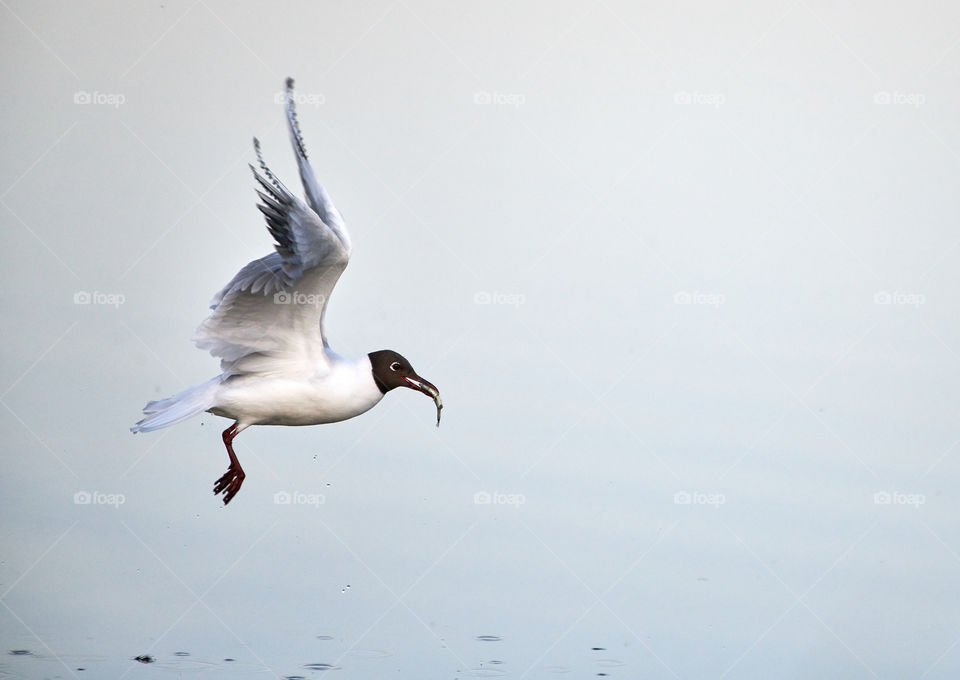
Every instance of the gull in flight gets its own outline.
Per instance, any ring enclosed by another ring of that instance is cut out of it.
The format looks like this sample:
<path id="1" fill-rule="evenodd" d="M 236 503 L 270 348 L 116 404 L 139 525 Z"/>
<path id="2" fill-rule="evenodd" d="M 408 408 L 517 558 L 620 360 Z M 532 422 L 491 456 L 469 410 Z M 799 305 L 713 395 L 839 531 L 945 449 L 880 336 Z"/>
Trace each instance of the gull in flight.
<path id="1" fill-rule="evenodd" d="M 405 358 L 393 350 L 377 350 L 357 359 L 344 358 L 329 347 L 324 322 L 328 299 L 350 258 L 351 244 L 345 223 L 309 163 L 296 116 L 292 78 L 286 81 L 286 119 L 306 198 L 300 200 L 279 181 L 263 161 L 258 140 L 253 140 L 259 168 L 250 167 L 258 184 L 259 208 L 275 241 L 275 251 L 244 266 L 210 303 L 212 312 L 196 331 L 193 342 L 220 359 L 221 374 L 168 398 L 147 403 L 143 410 L 144 418 L 131 428 L 132 433 L 153 431 L 179 422 L 204 411 L 235 421 L 221 435 L 230 460 L 228 471 L 214 484 L 214 494 L 222 494 L 225 505 L 232 501 L 246 477 L 231 444 L 237 435 L 251 425 L 315 425 L 347 420 L 370 410 L 393 388 L 408 387 L 430 396 L 435 402 L 439 427 L 442 404 L 437 387 L 419 376 Z"/>

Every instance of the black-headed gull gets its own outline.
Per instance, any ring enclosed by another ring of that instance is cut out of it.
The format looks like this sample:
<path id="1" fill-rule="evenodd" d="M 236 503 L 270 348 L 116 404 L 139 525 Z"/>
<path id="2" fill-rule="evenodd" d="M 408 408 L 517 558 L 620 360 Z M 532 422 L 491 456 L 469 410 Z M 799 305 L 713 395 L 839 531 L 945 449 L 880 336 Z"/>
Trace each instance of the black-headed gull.
<path id="1" fill-rule="evenodd" d="M 298 126 L 294 104 L 292 79 L 286 81 L 286 119 L 306 198 L 306 204 L 281 184 L 263 161 L 258 140 L 253 140 L 260 171 L 250 166 L 261 190 L 259 207 L 276 242 L 275 252 L 245 265 L 211 301 L 212 312 L 196 331 L 194 343 L 221 359 L 221 375 L 162 400 L 149 402 L 144 408 L 145 417 L 130 429 L 135 433 L 160 429 L 205 411 L 236 421 L 221 434 L 230 460 L 228 471 L 215 483 L 214 490 L 228 504 L 239 490 L 246 476 L 231 445 L 235 436 L 251 425 L 311 425 L 343 421 L 368 411 L 395 387 L 406 387 L 423 392 L 435 400 L 438 427 L 442 405 L 437 387 L 419 376 L 404 357 L 392 350 L 374 351 L 359 359 L 344 358 L 330 348 L 323 325 L 328 299 L 350 258 L 351 242 L 341 215 L 312 171 Z"/>

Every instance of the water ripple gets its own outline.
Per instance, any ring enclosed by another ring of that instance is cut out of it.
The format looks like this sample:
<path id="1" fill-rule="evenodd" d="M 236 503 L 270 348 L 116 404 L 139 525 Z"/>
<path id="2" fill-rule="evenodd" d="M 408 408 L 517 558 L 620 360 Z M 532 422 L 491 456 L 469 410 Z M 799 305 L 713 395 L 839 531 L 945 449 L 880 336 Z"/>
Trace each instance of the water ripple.
<path id="1" fill-rule="evenodd" d="M 329 664 L 323 663 L 312 663 L 306 664 L 303 667 L 309 670 L 323 671 L 336 670 L 340 670 L 341 667 Z"/>

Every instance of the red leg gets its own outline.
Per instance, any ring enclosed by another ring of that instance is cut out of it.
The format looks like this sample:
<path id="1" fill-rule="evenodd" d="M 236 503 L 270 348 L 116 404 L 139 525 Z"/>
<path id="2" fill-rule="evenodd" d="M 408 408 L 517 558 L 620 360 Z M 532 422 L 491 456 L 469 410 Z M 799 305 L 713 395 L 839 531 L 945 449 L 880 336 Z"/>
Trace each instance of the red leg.
<path id="1" fill-rule="evenodd" d="M 232 442 L 237 433 L 239 423 L 235 422 L 221 434 L 230 459 L 230 464 L 226 473 L 214 484 L 214 495 L 224 493 L 224 505 L 229 504 L 240 488 L 245 478 L 245 474 L 233 449 Z"/>

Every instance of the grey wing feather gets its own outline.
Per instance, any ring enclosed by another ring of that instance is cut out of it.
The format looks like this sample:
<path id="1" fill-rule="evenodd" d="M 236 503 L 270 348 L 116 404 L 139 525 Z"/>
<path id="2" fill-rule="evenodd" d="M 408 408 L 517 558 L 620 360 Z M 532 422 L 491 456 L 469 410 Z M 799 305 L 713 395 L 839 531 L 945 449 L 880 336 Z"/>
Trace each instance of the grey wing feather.
<path id="1" fill-rule="evenodd" d="M 213 311 L 197 330 L 193 339 L 198 346 L 221 358 L 222 369 L 229 375 L 262 370 L 262 356 L 287 358 L 289 363 L 273 361 L 270 365 L 280 370 L 301 371 L 305 363 L 318 367 L 325 363 L 325 355 L 320 348 L 329 346 L 323 330 L 323 321 L 330 294 L 349 260 L 349 251 L 335 231 L 310 207 L 291 193 L 274 175 L 263 161 L 258 140 L 253 140 L 261 172 L 251 166 L 255 178 L 261 189 L 257 193 L 261 201 L 258 206 L 275 241 L 275 252 L 246 264 L 211 301 Z M 290 299 L 290 295 L 309 296 L 307 305 Z"/>
<path id="2" fill-rule="evenodd" d="M 295 107 L 294 82 L 292 78 L 288 78 L 286 82 L 286 114 L 291 141 L 296 158 L 307 201 L 310 206 L 322 220 L 326 224 L 332 229 L 348 252 L 351 250 L 351 242 L 344 222 L 340 213 L 324 188 L 317 179 L 309 162 L 303 139 L 300 131 Z"/>

